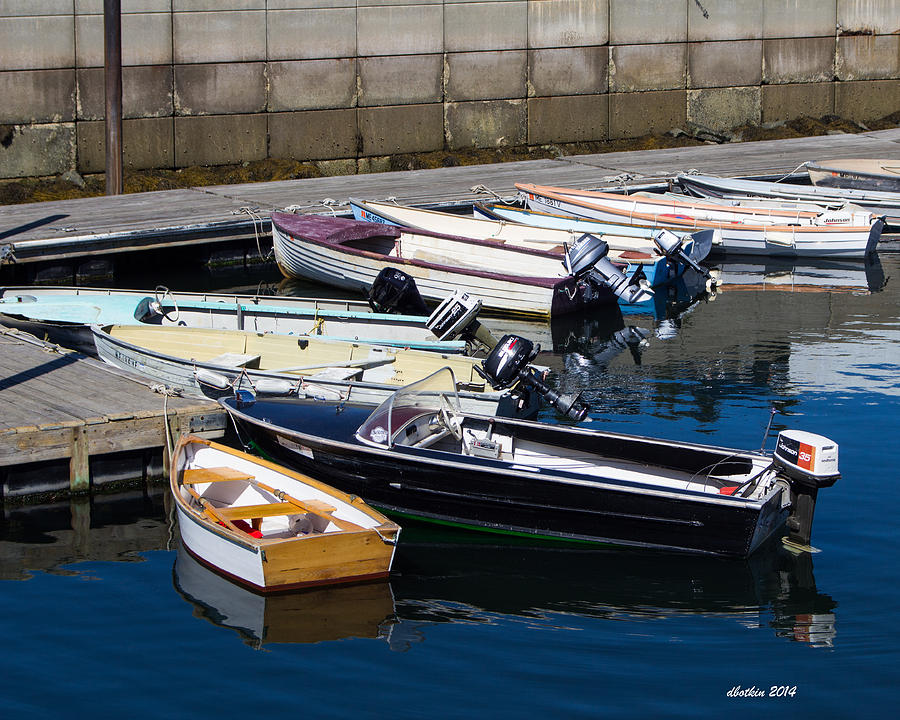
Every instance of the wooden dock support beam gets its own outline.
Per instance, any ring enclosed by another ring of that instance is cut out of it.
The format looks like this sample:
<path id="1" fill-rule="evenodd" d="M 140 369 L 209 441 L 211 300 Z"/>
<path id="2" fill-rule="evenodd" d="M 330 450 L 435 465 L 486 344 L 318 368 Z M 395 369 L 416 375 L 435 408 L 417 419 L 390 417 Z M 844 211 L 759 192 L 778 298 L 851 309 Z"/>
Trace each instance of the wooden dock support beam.
<path id="1" fill-rule="evenodd" d="M 89 444 L 85 425 L 79 425 L 72 428 L 72 439 L 70 465 L 70 489 L 72 493 L 84 493 L 90 490 Z"/>

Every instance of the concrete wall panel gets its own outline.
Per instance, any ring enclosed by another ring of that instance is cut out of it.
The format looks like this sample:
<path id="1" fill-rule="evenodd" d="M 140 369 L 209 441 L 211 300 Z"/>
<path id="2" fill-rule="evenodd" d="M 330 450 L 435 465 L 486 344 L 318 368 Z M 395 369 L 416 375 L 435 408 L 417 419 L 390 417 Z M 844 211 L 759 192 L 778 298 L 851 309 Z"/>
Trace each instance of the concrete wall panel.
<path id="1" fill-rule="evenodd" d="M 60 123 L 22 126 L 5 126 L 0 137 L 0 176 L 7 178 L 43 176 L 60 174 L 74 167 L 75 155 L 75 123 Z"/>
<path id="2" fill-rule="evenodd" d="M 661 2 L 657 0 L 609 0 L 609 44 L 614 45 L 660 43 L 674 43 L 687 41 L 687 2 Z"/>
<path id="3" fill-rule="evenodd" d="M 359 108 L 358 113 L 358 122 L 362 156 L 375 156 L 419 152 L 427 152 L 441 149 L 444 143 L 443 130 L 443 113 L 441 104 L 428 104 L 373 108 Z"/>
<path id="4" fill-rule="evenodd" d="M 428 4 L 417 6 L 396 5 L 358 8 L 356 23 L 357 51 L 360 56 L 424 54 L 441 53 L 444 48 L 444 6 Z"/>
<path id="5" fill-rule="evenodd" d="M 124 68 L 122 73 L 123 101 L 122 113 L 124 118 L 152 118 L 173 115 L 173 84 L 172 69 L 170 65 Z M 78 95 L 78 120 L 102 120 L 105 116 L 105 89 L 103 68 L 82 68 L 77 71 Z"/>
<path id="6" fill-rule="evenodd" d="M 837 0 L 765 0 L 763 14 L 763 37 L 771 38 L 833 37 L 835 33 L 835 17 Z"/>
<path id="7" fill-rule="evenodd" d="M 696 125 L 716 131 L 725 131 L 744 124 L 759 124 L 761 116 L 761 92 L 759 87 L 745 87 L 741 88 L 716 88 L 697 90 L 688 90 L 687 99 L 687 120 Z"/>
<path id="8" fill-rule="evenodd" d="M 609 52 L 606 46 L 591 47 L 554 48 L 530 50 L 528 54 L 528 70 L 529 96 L 568 96 L 572 95 L 606 93 L 609 85 L 608 76 Z"/>
<path id="9" fill-rule="evenodd" d="M 63 15 L 72 15 L 72 0 L 0 0 L 0 17 L 7 17 Z M 76 0 L 77 4 L 85 0 Z M 102 0 L 95 0 L 101 3 L 102 8 Z"/>
<path id="10" fill-rule="evenodd" d="M 299 60 L 355 57 L 357 46 L 356 8 L 325 8 L 321 9 L 305 9 L 269 10 L 267 27 L 268 59 L 273 60 Z"/>
<path id="11" fill-rule="evenodd" d="M 859 35 L 837 37 L 837 49 L 835 61 L 835 73 L 838 80 L 871 80 L 900 78 L 900 35 Z M 900 98 L 895 98 L 897 107 L 900 108 Z M 898 0 L 898 13 L 900 13 L 900 0 Z"/>
<path id="12" fill-rule="evenodd" d="M 609 95 L 609 139 L 631 138 L 653 133 L 664 133 L 671 129 L 684 127 L 686 118 L 686 90 L 673 90 L 667 91 L 628 93 L 615 93 Z"/>
<path id="13" fill-rule="evenodd" d="M 127 13 L 123 11 L 121 22 L 122 44 L 122 66 L 171 64 L 172 60 L 172 15 L 168 13 Z M 76 62 L 78 67 L 102 67 L 104 63 L 104 20 L 102 15 L 78 15 L 75 19 L 76 43 Z"/>
<path id="14" fill-rule="evenodd" d="M 528 48 L 572 48 L 578 46 L 606 45 L 609 40 L 608 22 L 609 12 L 609 0 L 555 0 L 551 2 L 528 2 Z"/>
<path id="15" fill-rule="evenodd" d="M 123 167 L 126 171 L 153 168 L 174 168 L 174 119 L 170 118 L 145 118 L 124 120 L 122 132 L 123 158 Z M 77 145 L 78 159 L 77 170 L 82 173 L 105 172 L 105 127 L 102 121 L 77 123 Z"/>
<path id="16" fill-rule="evenodd" d="M 688 47 L 688 88 L 722 87 L 759 85 L 762 75 L 762 41 L 758 40 L 743 41 L 690 43 Z"/>
<path id="17" fill-rule="evenodd" d="M 269 115 L 269 156 L 276 158 L 290 158 L 303 161 L 311 160 L 354 157 L 357 152 L 357 109 L 336 109 L 304 112 L 275 113 Z"/>
<path id="18" fill-rule="evenodd" d="M 687 4 L 688 8 L 688 41 L 716 41 L 750 39 L 758 39 L 762 37 L 764 0 L 703 0 L 699 3 L 689 0 Z"/>
<path id="19" fill-rule="evenodd" d="M 528 106 L 527 142 L 533 145 L 576 142 L 605 141 L 609 134 L 609 98 L 606 94 L 559 97 L 529 98 Z"/>
<path id="20" fill-rule="evenodd" d="M 527 139 L 526 105 L 524 100 L 499 100 L 479 102 L 451 103 L 446 104 L 446 133 L 448 148 L 459 149 L 472 147 L 481 148 L 489 148 L 524 144 Z"/>
<path id="21" fill-rule="evenodd" d="M 357 91 L 357 60 L 353 58 L 268 62 L 269 95 L 268 100 L 268 111 L 275 112 L 355 107 Z"/>
<path id="22" fill-rule="evenodd" d="M 804 38 L 770 39 L 763 41 L 763 81 L 768 84 L 789 83 L 830 82 L 834 76 L 835 39 L 830 36 L 820 38 Z"/>
<path id="23" fill-rule="evenodd" d="M 48 70 L 0 72 L 0 98 L 4 98 L 0 106 L 0 123 L 8 124 L 57 123 L 75 121 L 76 95 L 75 71 L 71 69 L 53 69 Z"/>
<path id="24" fill-rule="evenodd" d="M 456 52 L 525 49 L 527 45 L 528 29 L 528 2 L 507 2 L 447 2 L 444 7 L 444 42 L 446 52 Z"/>
<path id="25" fill-rule="evenodd" d="M 430 55 L 406 55 L 387 57 L 368 57 L 359 59 L 359 106 L 382 106 L 406 104 L 420 104 L 440 102 L 442 98 L 443 56 L 439 54 Z"/>
<path id="26" fill-rule="evenodd" d="M 761 123 L 785 122 L 803 116 L 819 118 L 834 113 L 834 83 L 828 82 L 816 83 L 772 85 L 763 86 L 761 90 Z"/>
<path id="27" fill-rule="evenodd" d="M 882 118 L 897 111 L 897 99 L 900 95 L 900 80 L 883 80 L 875 81 L 841 82 L 835 84 L 835 114 L 848 119 L 859 121 L 864 121 Z"/>
<path id="28" fill-rule="evenodd" d="M 512 51 L 453 53 L 447 55 L 446 68 L 445 99 L 449 102 L 477 100 L 523 98 L 526 92 L 526 69 L 527 53 L 523 50 Z"/>
<path id="29" fill-rule="evenodd" d="M 267 149 L 267 123 L 265 115 L 221 115 L 223 116 L 175 117 L 175 165 L 179 167 L 231 164 L 265 159 Z"/>
<path id="30" fill-rule="evenodd" d="M 75 55 L 74 17 L 70 16 L 51 15 L 39 17 L 0 17 L 0 69 L 5 71 L 22 69 L 27 70 L 69 68 L 74 67 Z"/>
<path id="31" fill-rule="evenodd" d="M 837 25 L 840 33 L 888 34 L 900 33 L 900 9 L 896 0 L 837 0 Z"/>
<path id="32" fill-rule="evenodd" d="M 176 115 L 216 115 L 258 113 L 266 111 L 266 63 L 221 63 L 214 64 L 176 65 L 174 71 L 174 102 Z"/>
<path id="33" fill-rule="evenodd" d="M 173 62 L 182 64 L 193 63 L 244 62 L 266 59 L 266 13 L 261 11 L 179 12 L 173 15 Z"/>
<path id="34" fill-rule="evenodd" d="M 686 87 L 687 71 L 687 43 L 660 43 L 656 44 L 612 46 L 610 50 L 609 86 L 610 92 L 629 92 L 653 90 L 682 89 Z"/>

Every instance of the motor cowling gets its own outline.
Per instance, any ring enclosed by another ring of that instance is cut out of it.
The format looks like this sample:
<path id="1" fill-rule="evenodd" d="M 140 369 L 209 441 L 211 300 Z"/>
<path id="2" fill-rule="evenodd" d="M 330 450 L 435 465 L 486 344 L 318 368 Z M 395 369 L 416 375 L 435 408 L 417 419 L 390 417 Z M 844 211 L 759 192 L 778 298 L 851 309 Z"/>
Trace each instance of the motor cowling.
<path id="1" fill-rule="evenodd" d="M 370 306 L 374 312 L 412 315 L 428 315 L 428 309 L 418 290 L 414 279 L 409 275 L 395 268 L 388 266 L 381 270 L 369 289 L 368 298 Z"/>
<path id="2" fill-rule="evenodd" d="M 775 466 L 792 479 L 805 485 L 818 488 L 831 486 L 841 477 L 838 468 L 838 444 L 826 437 L 800 430 L 784 430 L 778 434 L 773 460 Z"/>
<path id="3" fill-rule="evenodd" d="M 482 301 L 460 290 L 456 290 L 441 302 L 429 317 L 425 324 L 427 328 L 441 340 L 454 340 L 460 337 L 469 342 L 479 345 L 486 351 L 490 351 L 497 343 L 496 337 L 476 319 L 482 305 Z"/>

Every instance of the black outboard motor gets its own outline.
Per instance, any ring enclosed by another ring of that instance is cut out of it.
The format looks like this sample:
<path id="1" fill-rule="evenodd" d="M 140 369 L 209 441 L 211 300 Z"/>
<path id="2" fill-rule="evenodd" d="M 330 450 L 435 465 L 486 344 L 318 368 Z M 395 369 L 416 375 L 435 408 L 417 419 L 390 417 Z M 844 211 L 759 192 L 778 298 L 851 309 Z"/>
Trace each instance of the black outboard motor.
<path id="1" fill-rule="evenodd" d="M 698 264 L 683 248 L 683 238 L 668 230 L 662 229 L 653 239 L 658 249 L 669 259 L 686 264 L 715 285 L 715 281 L 709 270 Z M 711 238 L 713 231 L 705 231 L 704 239 L 706 245 L 711 245 Z M 700 242 L 699 236 L 695 242 Z M 704 251 L 708 254 L 708 248 Z"/>
<path id="2" fill-rule="evenodd" d="M 628 303 L 639 303 L 650 299 L 654 294 L 653 290 L 641 283 L 642 273 L 629 278 L 607 258 L 608 244 L 595 236 L 585 233 L 567 250 L 565 261 L 567 269 L 575 278 L 592 282 L 598 285 L 610 288 L 616 296 Z"/>
<path id="3" fill-rule="evenodd" d="M 417 288 L 414 279 L 407 274 L 395 268 L 388 266 L 381 270 L 369 289 L 368 298 L 370 306 L 373 311 L 383 313 L 393 313 L 409 315 L 428 315 L 428 309 Z"/>
<path id="4" fill-rule="evenodd" d="M 456 290 L 439 305 L 427 320 L 426 327 L 430 330 L 441 340 L 453 340 L 459 337 L 473 344 L 478 345 L 486 351 L 490 351 L 497 343 L 496 337 L 476 319 L 482 305 L 481 299 L 474 298 L 462 291 Z"/>
<path id="5" fill-rule="evenodd" d="M 547 386 L 528 365 L 537 355 L 541 347 L 524 338 L 515 335 L 507 334 L 502 337 L 491 352 L 482 362 L 482 368 L 476 367 L 476 371 L 496 389 L 500 390 L 508 388 L 518 381 L 528 388 L 534 390 L 559 412 L 573 420 L 580 421 L 586 417 L 590 408 L 580 400 L 580 393 L 576 395 L 560 395 Z"/>

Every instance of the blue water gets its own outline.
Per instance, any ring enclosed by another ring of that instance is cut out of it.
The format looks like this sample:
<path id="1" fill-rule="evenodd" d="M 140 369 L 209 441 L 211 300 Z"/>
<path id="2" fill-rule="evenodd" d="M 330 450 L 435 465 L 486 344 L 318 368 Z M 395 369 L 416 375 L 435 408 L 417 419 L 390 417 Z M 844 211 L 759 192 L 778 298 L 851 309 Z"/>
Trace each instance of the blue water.
<path id="1" fill-rule="evenodd" d="M 841 481 L 820 493 L 812 538 L 820 553 L 793 558 L 773 542 L 745 562 L 652 553 L 544 547 L 417 527 L 405 528 L 392 579 L 385 583 L 263 600 L 212 575 L 178 550 L 163 488 L 45 508 L 6 508 L 0 537 L 0 634 L 6 642 L 0 663 L 0 709 L 5 717 L 289 717 L 436 718 L 755 717 L 856 717 L 860 710 L 884 712 L 894 705 L 900 655 L 893 633 L 898 619 L 898 437 L 900 425 L 900 252 L 882 251 L 879 266 L 888 283 L 879 292 L 851 289 L 811 291 L 783 268 L 738 268 L 744 286 L 729 286 L 675 318 L 627 314 L 585 338 L 540 355 L 562 390 L 584 390 L 596 427 L 752 449 L 760 447 L 771 408 L 776 408 L 767 448 L 780 428 L 797 427 L 829 436 L 840 444 Z M 647 331 L 647 345 L 632 351 L 610 339 L 611 329 L 630 325 Z M 792 697 L 728 697 L 734 687 L 764 692 L 783 686 Z M 847 279 L 864 273 L 851 265 L 833 276 Z"/>

